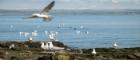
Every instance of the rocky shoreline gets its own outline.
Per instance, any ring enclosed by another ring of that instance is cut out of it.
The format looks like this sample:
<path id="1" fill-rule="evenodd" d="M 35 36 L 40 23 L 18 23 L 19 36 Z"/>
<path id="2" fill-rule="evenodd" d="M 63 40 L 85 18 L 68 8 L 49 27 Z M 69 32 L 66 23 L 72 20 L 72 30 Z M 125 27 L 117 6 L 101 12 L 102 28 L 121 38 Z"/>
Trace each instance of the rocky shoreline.
<path id="1" fill-rule="evenodd" d="M 29 41 L 23 42 L 9 41 L 7 42 L 0 42 L 0 60 L 140 60 L 140 47 L 132 48 L 95 48 L 96 50 L 96 54 L 92 54 L 93 48 L 86 49 L 72 48 L 70 49 L 62 43 L 60 42 L 55 42 L 55 44 L 60 46 L 64 46 L 66 49 L 58 51 L 50 50 L 44 50 L 40 48 L 40 42 L 33 42 Z M 15 44 L 15 47 L 13 48 L 10 47 L 11 44 Z"/>

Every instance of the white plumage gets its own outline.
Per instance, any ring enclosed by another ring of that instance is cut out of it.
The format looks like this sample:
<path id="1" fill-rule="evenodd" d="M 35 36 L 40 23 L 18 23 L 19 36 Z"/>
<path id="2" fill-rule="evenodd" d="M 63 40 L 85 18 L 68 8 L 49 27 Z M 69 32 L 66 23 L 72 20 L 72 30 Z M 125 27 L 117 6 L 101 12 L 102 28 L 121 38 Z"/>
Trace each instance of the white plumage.
<path id="1" fill-rule="evenodd" d="M 36 13 L 32 14 L 32 16 L 28 18 L 43 18 L 43 21 L 51 21 L 52 20 L 52 16 L 47 14 L 49 13 L 50 9 L 51 10 L 55 3 L 55 1 L 52 1 L 49 5 L 44 8 L 40 13 Z"/>
<path id="2" fill-rule="evenodd" d="M 65 47 L 60 47 L 54 46 L 52 42 L 47 42 L 46 45 L 43 41 L 41 44 L 41 48 L 45 50 L 63 50 L 64 48 Z"/>
<path id="3" fill-rule="evenodd" d="M 93 48 L 92 54 L 95 54 L 93 55 L 97 54 L 95 49 Z"/>

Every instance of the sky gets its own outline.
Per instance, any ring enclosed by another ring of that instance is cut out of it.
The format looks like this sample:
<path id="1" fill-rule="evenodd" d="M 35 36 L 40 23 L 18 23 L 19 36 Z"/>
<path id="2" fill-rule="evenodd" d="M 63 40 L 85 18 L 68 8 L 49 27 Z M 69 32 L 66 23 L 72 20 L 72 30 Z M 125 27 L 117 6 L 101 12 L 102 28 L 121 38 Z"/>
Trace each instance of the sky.
<path id="1" fill-rule="evenodd" d="M 56 3 L 53 9 L 92 9 L 96 10 L 111 9 L 140 9 L 140 0 L 54 0 L 56 2 Z M 14 10 L 27 9 L 42 9 L 52 1 L 54 1 L 52 0 L 0 0 L 0 9 L 10 9 Z"/>

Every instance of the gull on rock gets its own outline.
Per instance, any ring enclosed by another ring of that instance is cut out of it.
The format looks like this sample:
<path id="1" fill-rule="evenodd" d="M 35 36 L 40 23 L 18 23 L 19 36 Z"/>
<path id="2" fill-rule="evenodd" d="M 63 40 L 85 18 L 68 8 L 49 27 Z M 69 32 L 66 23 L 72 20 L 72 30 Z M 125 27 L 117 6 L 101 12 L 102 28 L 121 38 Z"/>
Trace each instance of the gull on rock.
<path id="1" fill-rule="evenodd" d="M 64 47 L 60 47 L 54 46 L 52 41 L 48 42 L 45 44 L 43 41 L 41 44 L 41 48 L 45 50 L 64 50 Z"/>
<path id="2" fill-rule="evenodd" d="M 41 48 L 45 50 L 48 49 L 48 46 L 44 44 L 46 43 L 42 42 L 41 43 Z"/>
<path id="3" fill-rule="evenodd" d="M 95 48 L 93 48 L 92 53 L 92 54 L 96 55 L 97 54 Z"/>
<path id="4" fill-rule="evenodd" d="M 9 49 L 15 48 L 15 44 L 11 44 L 9 47 Z"/>

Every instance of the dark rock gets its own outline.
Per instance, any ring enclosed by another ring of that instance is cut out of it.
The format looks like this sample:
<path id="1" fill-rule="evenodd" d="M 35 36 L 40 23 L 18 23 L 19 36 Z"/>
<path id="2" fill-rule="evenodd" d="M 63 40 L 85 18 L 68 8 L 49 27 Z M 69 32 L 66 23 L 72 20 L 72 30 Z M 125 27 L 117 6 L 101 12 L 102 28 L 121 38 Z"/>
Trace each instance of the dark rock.
<path id="1" fill-rule="evenodd" d="M 52 55 L 46 55 L 48 56 L 39 57 L 38 60 L 53 60 L 52 57 Z"/>
<path id="2" fill-rule="evenodd" d="M 74 56 L 70 56 L 70 59 L 68 60 L 74 60 L 76 58 Z"/>
<path id="3" fill-rule="evenodd" d="M 57 46 L 58 47 L 65 47 L 65 46 L 62 42 L 56 41 L 52 41 L 53 45 Z"/>
<path id="4" fill-rule="evenodd" d="M 17 57 L 13 56 L 9 59 L 12 60 L 19 60 Z"/>
<path id="5" fill-rule="evenodd" d="M 140 58 L 140 53 L 135 53 L 134 55 L 138 58 Z"/>
<path id="6" fill-rule="evenodd" d="M 41 45 L 40 42 L 31 42 L 27 41 L 23 43 L 27 45 L 28 45 L 29 48 L 40 48 Z"/>
<path id="7" fill-rule="evenodd" d="M 0 52 L 0 58 L 5 58 L 5 53 L 4 52 Z"/>
<path id="8" fill-rule="evenodd" d="M 128 55 L 127 58 L 130 59 L 135 59 L 137 58 L 133 55 Z"/>

